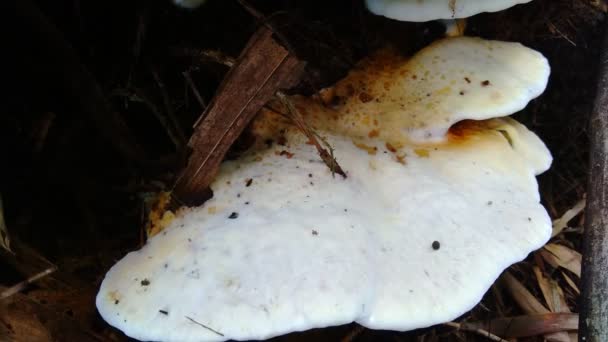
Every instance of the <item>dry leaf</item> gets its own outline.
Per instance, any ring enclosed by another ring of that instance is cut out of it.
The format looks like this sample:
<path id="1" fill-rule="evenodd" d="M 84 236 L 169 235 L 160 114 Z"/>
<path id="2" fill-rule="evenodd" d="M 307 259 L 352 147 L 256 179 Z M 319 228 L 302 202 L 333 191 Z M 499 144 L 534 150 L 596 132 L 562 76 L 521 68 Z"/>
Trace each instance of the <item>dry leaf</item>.
<path id="1" fill-rule="evenodd" d="M 508 272 L 505 272 L 502 277 L 503 281 L 513 298 L 523 311 L 529 314 L 548 314 L 551 312 L 544 306 L 526 289 L 524 285 L 520 282 Z M 545 335 L 546 340 L 552 342 L 571 342 L 568 333 L 564 332 L 556 332 Z"/>
<path id="2" fill-rule="evenodd" d="M 535 275 L 540 289 L 542 293 L 546 303 L 549 308 L 551 312 L 557 312 L 554 306 L 554 302 L 552 299 L 552 287 L 550 283 L 550 280 L 545 277 L 542 273 L 539 267 L 535 266 L 533 269 Z"/>
<path id="3" fill-rule="evenodd" d="M 585 197 L 575 204 L 575 206 L 568 210 L 559 218 L 553 221 L 553 226 L 552 237 L 554 237 L 561 233 L 563 229 L 568 228 L 568 222 L 581 213 L 584 209 L 586 205 L 586 200 L 585 201 Z"/>
<path id="4" fill-rule="evenodd" d="M 512 275 L 508 272 L 505 272 L 502 277 L 503 281 L 510 293 L 513 298 L 523 311 L 530 314 L 544 314 L 551 312 L 545 307 L 526 289 L 524 285 L 520 282 Z"/>
<path id="5" fill-rule="evenodd" d="M 566 274 L 567 273 L 562 272 L 561 273 L 565 280 L 572 289 L 579 295 L 580 295 L 580 290 L 573 280 Z"/>
<path id="6" fill-rule="evenodd" d="M 555 267 L 557 266 L 562 267 L 574 273 L 580 278 L 581 272 L 582 255 L 579 253 L 565 246 L 556 244 L 547 244 L 541 252 L 541 255 L 545 261 Z"/>
<path id="7" fill-rule="evenodd" d="M 462 325 L 471 328 L 484 330 L 505 338 L 509 338 L 528 337 L 542 335 L 560 335 L 567 336 L 569 334 L 561 332 L 576 330 L 578 326 L 579 315 L 571 313 L 549 313 L 545 314 L 537 314 L 521 316 L 499 318 L 488 321 L 487 320 L 476 322 L 472 322 L 462 323 Z"/>

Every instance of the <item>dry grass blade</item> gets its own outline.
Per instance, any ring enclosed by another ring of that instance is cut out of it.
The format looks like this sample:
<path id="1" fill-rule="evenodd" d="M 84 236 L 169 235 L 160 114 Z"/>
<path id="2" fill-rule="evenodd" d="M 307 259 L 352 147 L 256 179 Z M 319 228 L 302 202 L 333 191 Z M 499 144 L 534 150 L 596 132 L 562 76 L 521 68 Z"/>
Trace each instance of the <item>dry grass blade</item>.
<path id="1" fill-rule="evenodd" d="M 10 252 L 12 252 L 10 248 L 10 240 L 4 217 L 2 198 L 0 194 L 0 246 Z"/>
<path id="2" fill-rule="evenodd" d="M 552 312 L 562 312 L 569 313 L 570 311 L 565 298 L 564 292 L 556 281 L 545 276 L 538 267 L 534 267 L 534 271 L 540 288 L 546 303 L 551 311 Z"/>
<path id="3" fill-rule="evenodd" d="M 319 137 L 320 139 L 329 150 L 323 148 L 317 139 L 318 135 L 308 126 L 301 115 L 285 94 L 281 92 L 277 92 L 276 96 L 287 109 L 287 115 L 315 146 L 321 158 L 331 171 L 332 175 L 336 173 L 347 179 L 347 176 L 336 160 L 333 154 L 333 150 L 326 141 Z"/>
<path id="4" fill-rule="evenodd" d="M 4 290 L 0 295 L 0 299 L 4 299 L 9 297 L 21 291 L 26 288 L 29 284 L 33 283 L 40 279 L 49 275 L 58 269 L 55 267 L 51 267 L 39 273 L 34 275 L 23 281 L 11 287 Z"/>
<path id="5" fill-rule="evenodd" d="M 184 71 L 182 74 L 187 84 L 191 90 L 198 102 L 202 109 L 204 110 L 207 106 L 206 102 L 205 102 L 197 88 L 191 76 L 189 71 Z"/>
<path id="6" fill-rule="evenodd" d="M 552 292 L 552 287 L 549 279 L 545 277 L 539 267 L 535 266 L 533 270 L 537 280 L 537 282 L 545 300 L 545 301 L 551 312 L 556 312 L 553 299 Z"/>
<path id="7" fill-rule="evenodd" d="M 520 308 L 525 312 L 529 314 L 548 314 L 551 312 L 539 302 L 530 291 L 527 290 L 524 285 L 508 272 L 505 272 L 502 277 L 502 280 L 511 295 Z M 547 341 L 558 342 L 571 342 L 568 334 L 564 332 L 557 332 L 545 335 Z"/>
<path id="8" fill-rule="evenodd" d="M 551 312 L 545 307 L 526 289 L 524 285 L 520 282 L 512 275 L 508 272 L 505 272 L 502 277 L 503 282 L 506 286 L 509 292 L 518 305 L 524 312 L 532 314 L 544 314 Z"/>
<path id="9" fill-rule="evenodd" d="M 547 244 L 541 252 L 541 255 L 545 261 L 555 267 L 559 266 L 564 268 L 572 272 L 580 278 L 581 274 L 581 270 L 582 256 L 581 254 L 565 246 L 557 244 Z"/>
<path id="10" fill-rule="evenodd" d="M 578 202 L 570 209 L 565 212 L 561 217 L 553 221 L 553 226 L 552 237 L 559 235 L 564 229 L 568 227 L 568 222 L 581 213 L 584 209 L 586 205 L 586 199 L 584 198 Z"/>
<path id="11" fill-rule="evenodd" d="M 472 322 L 462 323 L 463 328 L 478 329 L 489 331 L 497 335 L 507 338 L 515 338 L 536 336 L 560 332 L 576 330 L 578 326 L 578 322 L 579 318 L 578 314 L 568 313 L 550 313 L 546 314 L 527 315 L 512 317 L 499 318 L 488 321 L 478 322 Z"/>
<path id="12" fill-rule="evenodd" d="M 566 273 L 562 272 L 561 273 L 565 280 L 572 289 L 579 295 L 580 295 L 580 290 L 576 284 Z"/>
<path id="13" fill-rule="evenodd" d="M 454 322 L 447 322 L 449 323 L 445 323 L 445 325 L 450 326 L 462 331 L 466 331 L 473 332 L 479 335 L 487 338 L 492 341 L 501 342 L 510 342 L 486 330 L 481 329 L 479 328 L 471 327 L 465 324 L 462 324 Z"/>

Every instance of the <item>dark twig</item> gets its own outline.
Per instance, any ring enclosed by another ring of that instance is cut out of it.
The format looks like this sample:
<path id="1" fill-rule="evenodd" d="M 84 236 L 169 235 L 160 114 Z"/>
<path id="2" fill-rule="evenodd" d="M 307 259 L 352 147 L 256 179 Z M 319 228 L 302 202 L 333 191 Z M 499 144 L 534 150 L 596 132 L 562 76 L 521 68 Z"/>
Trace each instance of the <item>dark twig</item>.
<path id="1" fill-rule="evenodd" d="M 168 92 L 157 71 L 153 68 L 151 68 L 151 72 L 156 82 L 160 92 L 163 103 L 165 107 L 166 114 L 170 121 L 172 125 L 167 129 L 169 129 L 175 132 L 172 134 L 178 138 L 178 151 L 182 151 L 184 147 L 187 143 L 184 132 L 177 118 L 169 97 Z"/>
<path id="2" fill-rule="evenodd" d="M 195 48 L 187 47 L 178 47 L 172 49 L 172 55 L 179 57 L 189 57 L 197 59 L 201 62 L 210 62 L 224 65 L 230 68 L 233 67 L 236 62 L 235 58 L 227 55 L 217 50 L 203 50 Z"/>
<path id="3" fill-rule="evenodd" d="M 321 158 L 331 171 L 332 175 L 336 173 L 347 179 L 347 176 L 336 160 L 333 154 L 333 148 L 322 138 L 309 127 L 299 112 L 287 97 L 285 94 L 280 91 L 276 93 L 277 98 L 284 104 L 287 109 L 289 118 L 295 123 L 298 129 L 302 131 L 316 148 Z M 329 153 L 325 148 L 322 147 L 317 138 L 322 141 L 325 146 L 329 149 Z"/>
<path id="4" fill-rule="evenodd" d="M 579 340 L 587 342 L 603 342 L 608 341 L 608 200 L 608 57 L 608 26 L 607 24 L 600 60 L 600 71 L 595 102 L 589 123 L 590 147 L 590 172 L 587 196 L 587 208 L 585 214 L 585 227 L 583 240 L 582 283 L 579 335 Z"/>
<path id="5" fill-rule="evenodd" d="M 192 92 L 196 98 L 200 105 L 202 110 L 204 110 L 207 106 L 206 102 L 204 100 L 200 94 L 191 76 L 189 71 L 185 71 L 181 74 L 183 74 L 185 80 Z"/>
<path id="6" fill-rule="evenodd" d="M 465 325 L 459 323 L 453 322 L 448 322 L 444 324 L 446 325 L 455 328 L 461 331 L 467 331 L 475 333 L 488 339 L 492 341 L 501 342 L 510 342 L 500 337 L 482 329 L 476 328 L 469 328 Z"/>
<path id="7" fill-rule="evenodd" d="M 292 54 L 296 57 L 295 49 L 293 49 L 286 36 L 280 31 L 272 25 L 271 20 L 277 15 L 275 14 L 267 17 L 252 6 L 248 1 L 244 0 L 237 0 L 238 3 L 251 15 L 257 20 L 259 24 L 263 25 L 272 31 L 275 36 L 280 43 Z M 283 13 L 282 11 L 277 14 Z"/>
<path id="8" fill-rule="evenodd" d="M 132 89 L 116 89 L 111 95 L 123 97 L 133 102 L 140 103 L 146 106 L 152 114 L 164 128 L 169 138 L 179 152 L 184 146 L 184 142 L 182 139 L 173 128 L 167 117 L 153 100 L 141 89 L 137 88 Z"/>
<path id="9" fill-rule="evenodd" d="M 0 299 L 4 299 L 9 297 L 25 289 L 28 285 L 33 283 L 40 279 L 49 275 L 58 269 L 54 266 L 34 275 L 19 283 L 11 287 L 6 289 L 0 293 Z"/>

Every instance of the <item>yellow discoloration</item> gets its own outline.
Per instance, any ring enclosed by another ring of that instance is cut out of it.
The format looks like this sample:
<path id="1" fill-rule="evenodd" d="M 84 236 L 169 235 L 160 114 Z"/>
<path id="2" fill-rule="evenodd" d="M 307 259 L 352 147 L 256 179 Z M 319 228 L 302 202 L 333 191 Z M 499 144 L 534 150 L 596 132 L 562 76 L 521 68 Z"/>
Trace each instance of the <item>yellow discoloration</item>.
<path id="1" fill-rule="evenodd" d="M 151 237 L 157 234 L 163 230 L 172 222 L 176 215 L 171 211 L 166 209 L 169 205 L 171 198 L 171 192 L 162 192 L 158 194 L 158 195 L 148 215 L 148 221 L 146 225 L 146 232 L 148 237 Z"/>

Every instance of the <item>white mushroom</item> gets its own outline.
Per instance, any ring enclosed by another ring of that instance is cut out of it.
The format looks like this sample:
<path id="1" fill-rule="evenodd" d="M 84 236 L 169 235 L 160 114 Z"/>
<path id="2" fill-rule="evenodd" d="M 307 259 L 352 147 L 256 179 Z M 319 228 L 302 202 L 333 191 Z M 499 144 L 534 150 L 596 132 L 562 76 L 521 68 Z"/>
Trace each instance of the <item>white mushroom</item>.
<path id="1" fill-rule="evenodd" d="M 394 19 L 403 21 L 420 22 L 442 19 L 452 19 L 469 17 L 482 12 L 497 12 L 511 7 L 515 5 L 529 2 L 532 0 L 366 0 L 366 4 L 368 8 L 372 13 Z"/>
<path id="2" fill-rule="evenodd" d="M 334 149 L 340 166 L 348 172 L 348 178 L 334 177 L 304 136 L 280 115 L 266 110 L 254 122 L 254 134 L 262 141 L 275 140 L 271 147 L 261 143 L 238 160 L 225 162 L 212 186 L 215 196 L 201 207 L 182 210 L 166 230 L 150 239 L 141 250 L 128 254 L 107 273 L 95 302 L 104 320 L 136 339 L 160 341 L 210 341 L 263 339 L 291 332 L 354 322 L 373 329 L 409 330 L 452 320 L 472 308 L 504 269 L 544 244 L 551 235 L 551 221 L 540 203 L 535 175 L 548 169 L 552 156 L 537 136 L 512 119 L 467 120 L 454 125 L 440 142 L 412 142 L 406 134 L 409 130 L 393 129 L 392 125 L 409 125 L 412 119 L 404 113 L 402 120 L 383 114 L 390 101 L 409 104 L 410 83 L 402 82 L 412 74 L 387 72 L 383 65 L 390 57 L 387 53 L 363 64 L 322 97 L 326 100 L 333 99 L 333 109 L 318 105 L 318 98 L 291 98 L 305 118 Z M 391 95 L 381 100 L 362 101 L 361 89 L 374 89 L 376 78 L 385 81 Z M 430 114 L 427 121 L 416 119 L 437 131 L 444 121 Z M 455 119 L 446 115 L 450 122 L 480 117 L 475 111 L 468 118 L 464 111 Z M 439 98 L 438 107 L 454 98 L 433 92 Z M 516 108 L 521 104 L 521 97 L 513 98 L 517 105 L 503 103 L 500 108 Z M 498 52 L 509 53 L 508 47 L 523 49 L 518 45 L 509 44 Z M 455 41 L 449 40 L 435 46 L 431 51 Z M 403 94 L 400 98 L 392 87 L 399 87 Z M 471 111 L 474 107 L 461 103 L 461 107 Z M 354 110 L 357 101 L 366 108 Z M 354 89 L 345 94 L 349 83 Z"/>
<path id="3" fill-rule="evenodd" d="M 464 119 L 480 120 L 510 115 L 524 108 L 530 100 L 541 94 L 547 85 L 550 69 L 548 62 L 540 53 L 516 43 L 483 40 L 478 38 L 459 37 L 440 40 L 427 47 L 408 60 L 397 56 L 389 51 L 380 52 L 373 61 L 367 61 L 350 73 L 349 78 L 340 82 L 331 90 L 330 95 L 341 100 L 344 111 L 348 111 L 351 115 L 340 117 L 342 127 L 350 134 L 367 135 L 369 125 L 360 125 L 356 122 L 370 123 L 375 119 L 383 126 L 380 134 L 386 141 L 398 136 L 418 141 L 435 141 L 443 139 L 449 127 Z M 373 72 L 369 72 L 369 63 L 374 63 Z"/>

